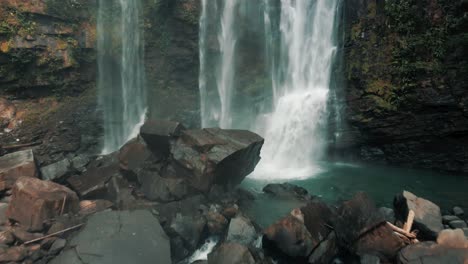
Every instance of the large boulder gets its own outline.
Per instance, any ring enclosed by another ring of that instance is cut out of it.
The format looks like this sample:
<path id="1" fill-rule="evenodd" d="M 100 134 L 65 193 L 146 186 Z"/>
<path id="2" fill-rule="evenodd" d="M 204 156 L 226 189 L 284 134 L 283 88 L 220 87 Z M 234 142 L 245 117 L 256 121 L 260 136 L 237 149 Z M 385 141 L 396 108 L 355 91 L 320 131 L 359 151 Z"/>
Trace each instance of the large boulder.
<path id="1" fill-rule="evenodd" d="M 352 199 L 344 202 L 338 210 L 335 228 L 340 245 L 348 249 L 353 248 L 354 244 L 360 237 L 385 221 L 384 217 L 379 213 L 373 201 L 364 193 L 357 193 Z"/>
<path id="2" fill-rule="evenodd" d="M 37 177 L 37 168 L 35 162 L 33 153 L 31 149 L 27 150 L 21 151 L 16 152 L 0 157 L 0 191 L 6 190 L 11 188 L 19 177 L 25 176 L 26 177 Z"/>
<path id="3" fill-rule="evenodd" d="M 176 201 L 185 198 L 189 193 L 190 188 L 186 182 L 184 178 L 166 178 L 162 177 L 158 172 L 154 171 L 143 170 L 138 173 L 138 180 L 141 185 L 140 189 L 147 199 L 155 201 L 166 202 Z"/>
<path id="4" fill-rule="evenodd" d="M 412 228 L 419 230 L 418 237 L 427 240 L 435 240 L 439 232 L 443 230 L 442 217 L 440 207 L 428 200 L 418 197 L 412 193 L 404 190 L 402 193 L 397 195 L 394 200 L 395 215 L 398 220 L 405 222 L 407 218 L 409 211 L 413 210 L 415 214 L 413 226 Z"/>
<path id="5" fill-rule="evenodd" d="M 39 231 L 43 229 L 46 221 L 65 213 L 77 213 L 79 210 L 79 200 L 77 195 L 72 191 L 64 186 L 48 181 L 43 181 L 36 178 L 26 177 L 21 177 L 16 182 L 13 188 L 12 198 L 7 212 L 7 216 L 31 231 Z"/>
<path id="6" fill-rule="evenodd" d="M 323 240 L 327 238 L 332 230 L 336 216 L 336 212 L 335 212 L 327 205 L 323 202 L 317 199 L 315 199 L 300 209 L 304 217 L 304 223 L 312 238 L 314 249 Z"/>
<path id="7" fill-rule="evenodd" d="M 255 228 L 252 223 L 248 218 L 239 215 L 231 220 L 229 226 L 227 234 L 226 241 L 238 243 L 247 246 L 251 246 L 257 237 L 257 234 Z"/>
<path id="8" fill-rule="evenodd" d="M 83 199 L 93 199 L 106 198 L 108 191 L 107 184 L 111 179 L 115 175 L 119 175 L 119 170 L 118 165 L 115 164 L 106 166 L 98 167 L 93 167 L 89 169 L 82 175 L 77 175 L 70 177 L 67 181 L 71 188 Z"/>
<path id="9" fill-rule="evenodd" d="M 264 230 L 263 243 L 263 247 L 274 253 L 282 252 L 285 255 L 292 258 L 304 258 L 308 257 L 314 247 L 314 242 L 311 235 L 302 221 L 295 216 L 289 215 Z"/>
<path id="10" fill-rule="evenodd" d="M 234 243 L 224 243 L 218 247 L 212 252 L 208 256 L 208 264 L 254 264 L 256 263 L 251 253 L 247 247 L 243 245 Z"/>
<path id="11" fill-rule="evenodd" d="M 185 128 L 181 123 L 164 120 L 152 120 L 147 120 L 144 124 L 140 129 L 140 135 L 144 140 L 150 147 L 152 149 L 164 155 L 169 154 L 170 147 L 170 143 L 173 138 L 178 137 Z"/>
<path id="12" fill-rule="evenodd" d="M 463 264 L 468 263 L 468 250 L 461 248 L 453 248 L 442 245 L 439 245 L 433 242 L 422 242 L 407 246 L 401 250 L 398 256 L 397 263 L 402 264 L 425 264 L 440 263 Z"/>
<path id="13" fill-rule="evenodd" d="M 275 184 L 270 184 L 266 185 L 263 189 L 263 193 L 264 192 L 273 196 L 283 198 L 295 198 L 301 200 L 309 199 L 310 197 L 307 190 L 303 188 L 289 183 L 285 183 L 281 184 L 273 183 Z"/>
<path id="14" fill-rule="evenodd" d="M 136 211 L 106 211 L 95 214 L 89 218 L 85 227 L 69 242 L 69 246 L 56 258 L 49 263 L 54 264 L 60 264 L 64 263 L 73 264 L 85 263 L 114 264 L 143 263 L 171 264 L 169 237 L 167 237 L 156 218 L 148 211 L 144 210 L 138 210 Z"/>
<path id="15" fill-rule="evenodd" d="M 47 180 L 56 181 L 61 179 L 71 172 L 72 166 L 71 162 L 67 159 L 64 159 L 60 161 L 41 168 L 40 172 L 41 170 L 42 179 Z"/>
<path id="16" fill-rule="evenodd" d="M 185 176 L 193 187 L 201 191 L 209 191 L 214 184 L 218 184 L 227 187 L 231 187 L 241 182 L 246 176 L 252 172 L 257 164 L 260 160 L 260 151 L 264 141 L 260 136 L 252 132 L 243 130 L 225 130 L 217 128 L 209 128 L 198 130 L 189 130 L 183 131 L 179 139 L 172 145 L 171 150 L 178 175 Z"/>
<path id="17" fill-rule="evenodd" d="M 331 263 L 338 253 L 338 249 L 335 232 L 331 232 L 326 238 L 323 238 L 320 243 L 312 252 L 309 257 L 308 262 L 308 263 L 313 264 L 327 263 Z"/>

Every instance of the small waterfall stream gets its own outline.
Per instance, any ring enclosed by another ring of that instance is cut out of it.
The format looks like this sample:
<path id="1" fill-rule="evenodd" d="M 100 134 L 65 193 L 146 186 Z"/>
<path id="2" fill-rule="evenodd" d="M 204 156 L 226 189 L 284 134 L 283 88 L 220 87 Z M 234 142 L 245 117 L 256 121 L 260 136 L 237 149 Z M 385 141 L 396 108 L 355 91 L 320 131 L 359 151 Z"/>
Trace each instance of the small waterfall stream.
<path id="1" fill-rule="evenodd" d="M 257 21 L 253 17 L 242 17 L 240 10 L 253 7 L 241 1 L 213 1 L 218 6 L 222 6 L 222 11 L 212 7 L 204 0 L 202 18 L 200 22 L 200 57 L 201 61 L 200 84 L 203 126 L 219 126 L 226 128 L 247 128 L 256 131 L 265 137 L 265 143 L 262 153 L 262 160 L 252 176 L 264 179 L 282 178 L 287 179 L 309 177 L 317 168 L 314 163 L 322 158 L 325 145 L 328 114 L 327 109 L 332 68 L 336 51 L 337 17 L 340 0 L 266 0 L 248 4 L 259 5 L 263 12 L 263 32 L 257 34 L 263 37 L 264 43 L 258 52 L 265 55 L 264 66 L 271 81 L 269 91 L 259 104 L 258 111 L 246 116 L 242 109 L 235 109 L 232 104 L 236 91 L 244 87 L 236 87 L 240 74 L 235 71 L 240 71 L 244 65 L 237 65 L 236 59 L 243 44 L 239 42 L 240 31 L 257 25 L 244 25 L 248 22 Z M 212 39 L 207 32 L 217 24 L 218 55 L 214 56 L 209 53 L 209 43 Z M 235 116 L 239 119 L 240 112 L 250 123 L 245 127 L 245 123 L 233 122 Z M 217 56 L 217 65 L 211 71 L 206 65 Z M 244 100 L 244 109 L 250 106 L 249 98 L 234 98 L 238 101 Z M 250 16 L 256 12 L 244 12 L 243 15 Z"/>
<path id="2" fill-rule="evenodd" d="M 109 153 L 118 149 L 126 142 L 137 135 L 140 126 L 144 121 L 146 109 L 146 104 L 144 66 L 144 45 L 143 34 L 140 28 L 140 19 L 141 3 L 137 0 L 118 0 L 114 1 L 100 0 L 99 4 L 97 33 L 98 39 L 98 65 L 99 75 L 98 79 L 99 103 L 103 112 L 104 122 L 104 138 L 103 153 Z"/>

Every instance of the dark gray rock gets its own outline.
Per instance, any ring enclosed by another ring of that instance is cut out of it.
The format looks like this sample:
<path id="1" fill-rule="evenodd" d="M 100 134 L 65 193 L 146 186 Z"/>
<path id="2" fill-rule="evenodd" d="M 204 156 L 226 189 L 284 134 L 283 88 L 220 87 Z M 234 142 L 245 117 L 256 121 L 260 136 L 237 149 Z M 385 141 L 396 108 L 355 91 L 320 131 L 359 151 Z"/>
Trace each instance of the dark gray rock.
<path id="1" fill-rule="evenodd" d="M 148 145 L 152 149 L 164 155 L 169 154 L 170 143 L 171 139 L 179 136 L 184 129 L 185 129 L 181 123 L 164 120 L 156 120 L 147 120 L 141 128 L 140 133 L 141 136 Z"/>
<path id="2" fill-rule="evenodd" d="M 164 202 L 169 202 L 184 199 L 189 193 L 190 188 L 187 184 L 185 179 L 181 178 L 165 178 L 161 177 L 159 173 L 154 171 L 149 171 L 145 170 L 138 173 L 138 180 L 141 185 L 140 189 L 147 199 L 148 198 L 150 200 Z"/>
<path id="3" fill-rule="evenodd" d="M 175 218 L 172 221 L 170 225 L 171 233 L 175 233 L 178 236 L 184 241 L 184 245 L 190 250 L 188 251 L 194 251 L 202 240 L 205 240 L 202 236 L 206 223 L 206 219 L 200 215 L 191 215 L 185 216 L 181 214 L 177 214 Z"/>
<path id="4" fill-rule="evenodd" d="M 413 229 L 419 230 L 418 237 L 428 240 L 435 240 L 438 234 L 443 228 L 442 222 L 442 218 L 439 206 L 438 206 L 430 201 L 419 197 L 407 191 L 403 191 L 403 192 L 395 197 L 394 202 L 395 212 L 397 219 L 404 222 L 407 218 L 408 213 L 411 209 L 415 212 L 415 216 L 414 220 Z"/>
<path id="5" fill-rule="evenodd" d="M 324 238 L 320 243 L 312 252 L 309 257 L 308 262 L 308 263 L 312 264 L 319 263 L 330 263 L 333 259 L 338 253 L 338 249 L 335 232 L 331 232 L 328 236 L 329 237 Z"/>
<path id="6" fill-rule="evenodd" d="M 7 219 L 6 213 L 8 206 L 8 204 L 6 203 L 0 203 L 0 225 L 5 225 L 8 221 L 8 217 Z"/>
<path id="7" fill-rule="evenodd" d="M 461 228 L 459 229 L 463 228 L 467 228 L 467 223 L 465 221 L 461 220 L 455 220 L 450 222 L 449 221 L 449 226 L 454 229 Z"/>
<path id="8" fill-rule="evenodd" d="M 464 214 L 464 210 L 460 207 L 457 206 L 452 209 L 453 214 L 459 217 L 462 217 Z"/>
<path id="9" fill-rule="evenodd" d="M 447 224 L 451 222 L 451 221 L 462 220 L 458 217 L 453 215 L 444 215 L 442 218 L 442 220 L 443 224 Z"/>
<path id="10" fill-rule="evenodd" d="M 56 255 L 60 253 L 65 247 L 67 242 L 65 239 L 64 239 L 59 238 L 54 241 L 49 250 L 49 254 Z"/>
<path id="11" fill-rule="evenodd" d="M 307 190 L 301 187 L 288 183 L 285 183 L 281 184 L 270 184 L 266 185 L 263 189 L 263 192 L 277 197 L 286 198 L 308 199 L 310 197 Z"/>
<path id="12" fill-rule="evenodd" d="M 42 179 L 52 181 L 57 181 L 63 179 L 67 174 L 71 173 L 71 169 L 72 169 L 70 161 L 68 159 L 64 159 L 60 161 L 41 168 L 40 171 L 41 171 Z"/>
<path id="13" fill-rule="evenodd" d="M 252 132 L 243 130 L 224 130 L 217 128 L 210 128 L 198 130 L 189 130 L 183 131 L 180 137 L 171 147 L 171 151 L 174 161 L 174 166 L 179 177 L 187 177 L 191 186 L 201 191 L 208 192 L 213 185 L 218 184 L 225 187 L 230 188 L 239 183 L 248 175 L 253 171 L 260 159 L 260 151 L 264 141 L 260 136 Z"/>
<path id="14" fill-rule="evenodd" d="M 305 206 L 300 208 L 300 210 L 303 215 L 304 223 L 307 229 L 311 235 L 314 248 L 318 246 L 322 241 L 328 237 L 332 230 L 335 222 L 336 217 L 336 213 L 326 204 L 318 199 L 314 199 Z M 332 238 L 335 240 L 335 237 Z"/>
<path id="15" fill-rule="evenodd" d="M 395 214 L 394 210 L 392 208 L 384 207 L 380 207 L 378 210 L 383 216 L 385 220 L 385 221 L 389 222 L 393 224 L 396 221 Z"/>
<path id="16" fill-rule="evenodd" d="M 97 213 L 89 217 L 88 221 L 84 228 L 69 242 L 70 247 L 66 249 L 58 256 L 49 263 L 53 264 L 80 264 L 84 263 L 95 264 L 117 264 L 140 263 L 152 263 L 171 264 L 169 238 L 167 237 L 156 218 L 148 211 L 143 210 L 133 211 L 108 211 Z"/>
<path id="17" fill-rule="evenodd" d="M 401 250 L 398 255 L 397 260 L 399 264 L 427 264 L 444 263 L 463 264 L 468 261 L 468 250 L 464 249 L 454 248 L 449 248 L 445 246 L 439 245 L 433 242 L 422 242 L 407 246 Z"/>
<path id="18" fill-rule="evenodd" d="M 251 221 L 247 218 L 243 216 L 238 216 L 231 219 L 228 230 L 227 234 L 226 241 L 241 244 L 247 246 L 251 246 L 256 239 L 257 235 L 256 231 Z"/>
<path id="19" fill-rule="evenodd" d="M 77 175 L 70 177 L 67 181 L 71 188 L 83 199 L 95 199 L 106 198 L 108 191 L 106 185 L 114 175 L 119 174 L 119 169 L 117 165 L 108 165 L 110 166 L 96 167 L 91 168 L 81 175 Z"/>
<path id="20" fill-rule="evenodd" d="M 255 261 L 251 253 L 247 247 L 243 245 L 234 243 L 224 243 L 216 248 L 213 252 L 208 255 L 208 264 L 255 264 Z"/>
<path id="21" fill-rule="evenodd" d="M 86 165 L 88 165 L 90 161 L 90 157 L 87 155 L 78 155 L 71 159 L 71 164 L 72 166 L 76 171 L 83 172 L 86 170 Z"/>

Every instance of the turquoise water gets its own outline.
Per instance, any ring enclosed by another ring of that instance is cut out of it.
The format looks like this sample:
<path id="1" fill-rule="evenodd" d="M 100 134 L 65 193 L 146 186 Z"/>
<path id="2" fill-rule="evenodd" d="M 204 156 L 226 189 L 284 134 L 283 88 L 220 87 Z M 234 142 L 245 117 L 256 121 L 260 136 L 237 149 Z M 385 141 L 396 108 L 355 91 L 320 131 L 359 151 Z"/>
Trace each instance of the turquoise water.
<path id="1" fill-rule="evenodd" d="M 459 175 L 443 174 L 435 172 L 387 167 L 368 166 L 334 163 L 325 163 L 320 165 L 320 170 L 306 179 L 288 181 L 308 190 L 311 195 L 319 196 L 324 200 L 334 204 L 351 197 L 357 192 L 364 191 L 374 200 L 377 206 L 383 206 L 392 207 L 393 196 L 403 190 L 407 190 L 419 196 L 430 200 L 439 205 L 443 213 L 449 210 L 454 206 L 461 206 L 468 214 L 468 177 Z M 297 201 L 281 199 L 276 199 L 262 193 L 262 189 L 266 184 L 276 182 L 273 180 L 262 180 L 246 178 L 241 186 L 255 193 L 257 200 L 244 209 L 249 216 L 255 219 L 259 225 L 264 226 L 271 224 L 280 217 L 288 213 L 294 208 L 301 205 Z M 277 183 L 285 182 L 282 180 Z"/>

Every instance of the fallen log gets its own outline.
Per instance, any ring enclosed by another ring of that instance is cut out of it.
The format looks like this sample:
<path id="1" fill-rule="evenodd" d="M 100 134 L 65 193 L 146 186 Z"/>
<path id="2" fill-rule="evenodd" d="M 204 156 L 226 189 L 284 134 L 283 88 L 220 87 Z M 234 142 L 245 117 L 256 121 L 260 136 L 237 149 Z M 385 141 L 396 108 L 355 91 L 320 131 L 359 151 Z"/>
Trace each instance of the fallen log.
<path id="1" fill-rule="evenodd" d="M 67 228 L 63 230 L 56 232 L 53 233 L 36 239 L 30 240 L 25 242 L 24 245 L 27 245 L 35 242 L 42 241 L 44 239 L 58 235 L 59 235 L 66 232 L 76 229 L 84 225 L 84 223 L 77 225 Z"/>

